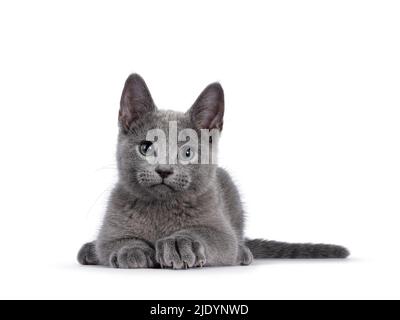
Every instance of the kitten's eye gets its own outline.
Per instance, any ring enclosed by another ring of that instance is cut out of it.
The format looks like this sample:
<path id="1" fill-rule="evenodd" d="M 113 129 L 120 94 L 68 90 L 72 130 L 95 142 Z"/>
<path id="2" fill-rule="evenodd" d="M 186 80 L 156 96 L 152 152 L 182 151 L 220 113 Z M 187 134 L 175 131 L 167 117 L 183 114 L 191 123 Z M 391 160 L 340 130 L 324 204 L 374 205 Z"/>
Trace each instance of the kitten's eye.
<path id="1" fill-rule="evenodd" d="M 194 151 L 191 147 L 187 146 L 185 147 L 183 147 L 180 152 L 180 156 L 182 160 L 187 161 L 191 160 L 194 156 Z"/>
<path id="2" fill-rule="evenodd" d="M 148 141 L 142 141 L 139 146 L 139 152 L 144 156 L 148 156 L 154 153 L 154 146 L 152 142 Z"/>

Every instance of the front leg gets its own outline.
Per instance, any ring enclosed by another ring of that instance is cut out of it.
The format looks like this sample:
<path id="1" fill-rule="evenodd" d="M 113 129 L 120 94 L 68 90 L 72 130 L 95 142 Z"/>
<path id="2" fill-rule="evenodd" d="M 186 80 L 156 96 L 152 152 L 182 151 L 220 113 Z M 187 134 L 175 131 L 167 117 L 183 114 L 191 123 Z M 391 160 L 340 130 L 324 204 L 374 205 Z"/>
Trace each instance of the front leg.
<path id="1" fill-rule="evenodd" d="M 125 239 L 103 242 L 98 245 L 97 250 L 101 253 L 103 264 L 115 268 L 125 269 L 146 268 L 154 268 L 158 265 L 155 258 L 155 251 L 153 246 L 149 243 L 143 240 L 135 238 L 130 239 Z"/>
<path id="2" fill-rule="evenodd" d="M 176 232 L 170 236 L 157 241 L 156 246 L 156 261 L 163 267 L 177 269 L 183 269 L 207 266 L 214 266 L 233 265 L 237 264 L 238 250 L 238 242 L 234 232 L 222 232 L 213 228 L 207 227 L 194 227 Z"/>

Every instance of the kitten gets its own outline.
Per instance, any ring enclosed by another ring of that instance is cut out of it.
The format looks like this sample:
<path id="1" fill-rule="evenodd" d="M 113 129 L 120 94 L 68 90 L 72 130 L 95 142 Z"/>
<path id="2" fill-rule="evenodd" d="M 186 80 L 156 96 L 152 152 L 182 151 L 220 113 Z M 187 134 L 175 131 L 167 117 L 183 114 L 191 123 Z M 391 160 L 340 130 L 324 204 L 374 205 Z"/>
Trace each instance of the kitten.
<path id="1" fill-rule="evenodd" d="M 104 221 L 96 241 L 84 245 L 78 255 L 78 261 L 84 265 L 101 265 L 117 268 L 166 268 L 181 269 L 208 266 L 220 266 L 249 265 L 254 259 L 275 258 L 346 258 L 349 254 L 348 250 L 339 246 L 319 244 L 292 244 L 263 240 L 248 240 L 244 238 L 244 213 L 237 189 L 227 172 L 213 163 L 204 164 L 192 163 L 159 164 L 148 161 L 147 155 L 156 155 L 156 142 L 147 140 L 148 131 L 160 128 L 169 138 L 171 131 L 170 122 L 175 122 L 179 131 L 188 128 L 198 132 L 205 129 L 221 131 L 223 127 L 224 105 L 224 94 L 221 85 L 217 83 L 211 84 L 203 91 L 189 111 L 185 113 L 158 110 L 144 81 L 139 75 L 133 74 L 127 79 L 122 95 L 119 114 L 119 123 L 120 131 L 118 139 L 117 157 L 119 180 L 111 194 Z M 190 148 L 178 141 L 176 153 L 168 155 L 170 159 L 181 158 L 190 159 L 195 153 L 199 157 L 203 147 L 218 146 L 218 139 L 211 138 L 206 140 L 202 139 L 199 146 Z"/>

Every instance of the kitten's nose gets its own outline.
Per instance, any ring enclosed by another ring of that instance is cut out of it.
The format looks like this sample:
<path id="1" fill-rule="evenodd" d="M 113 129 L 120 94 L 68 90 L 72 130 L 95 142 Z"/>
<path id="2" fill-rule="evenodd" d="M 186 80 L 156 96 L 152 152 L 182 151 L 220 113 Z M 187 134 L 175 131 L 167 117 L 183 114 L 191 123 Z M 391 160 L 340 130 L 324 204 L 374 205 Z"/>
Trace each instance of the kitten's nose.
<path id="1" fill-rule="evenodd" d="M 170 168 L 162 168 L 158 167 L 155 171 L 159 174 L 160 177 L 164 179 L 171 175 L 173 172 L 174 171 Z"/>

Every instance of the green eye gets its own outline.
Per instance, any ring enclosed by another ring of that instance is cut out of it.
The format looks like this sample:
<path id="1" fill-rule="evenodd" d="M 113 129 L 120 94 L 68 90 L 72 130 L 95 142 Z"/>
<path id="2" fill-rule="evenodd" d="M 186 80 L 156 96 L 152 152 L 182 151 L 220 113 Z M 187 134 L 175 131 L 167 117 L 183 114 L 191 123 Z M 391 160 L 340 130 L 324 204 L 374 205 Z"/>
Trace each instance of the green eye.
<path id="1" fill-rule="evenodd" d="M 194 156 L 194 151 L 192 147 L 186 146 L 181 149 L 180 154 L 181 159 L 186 161 L 191 160 Z"/>
<path id="2" fill-rule="evenodd" d="M 142 141 L 139 145 L 139 151 L 143 156 L 147 156 L 151 155 L 154 151 L 154 146 L 152 142 L 148 141 Z"/>

